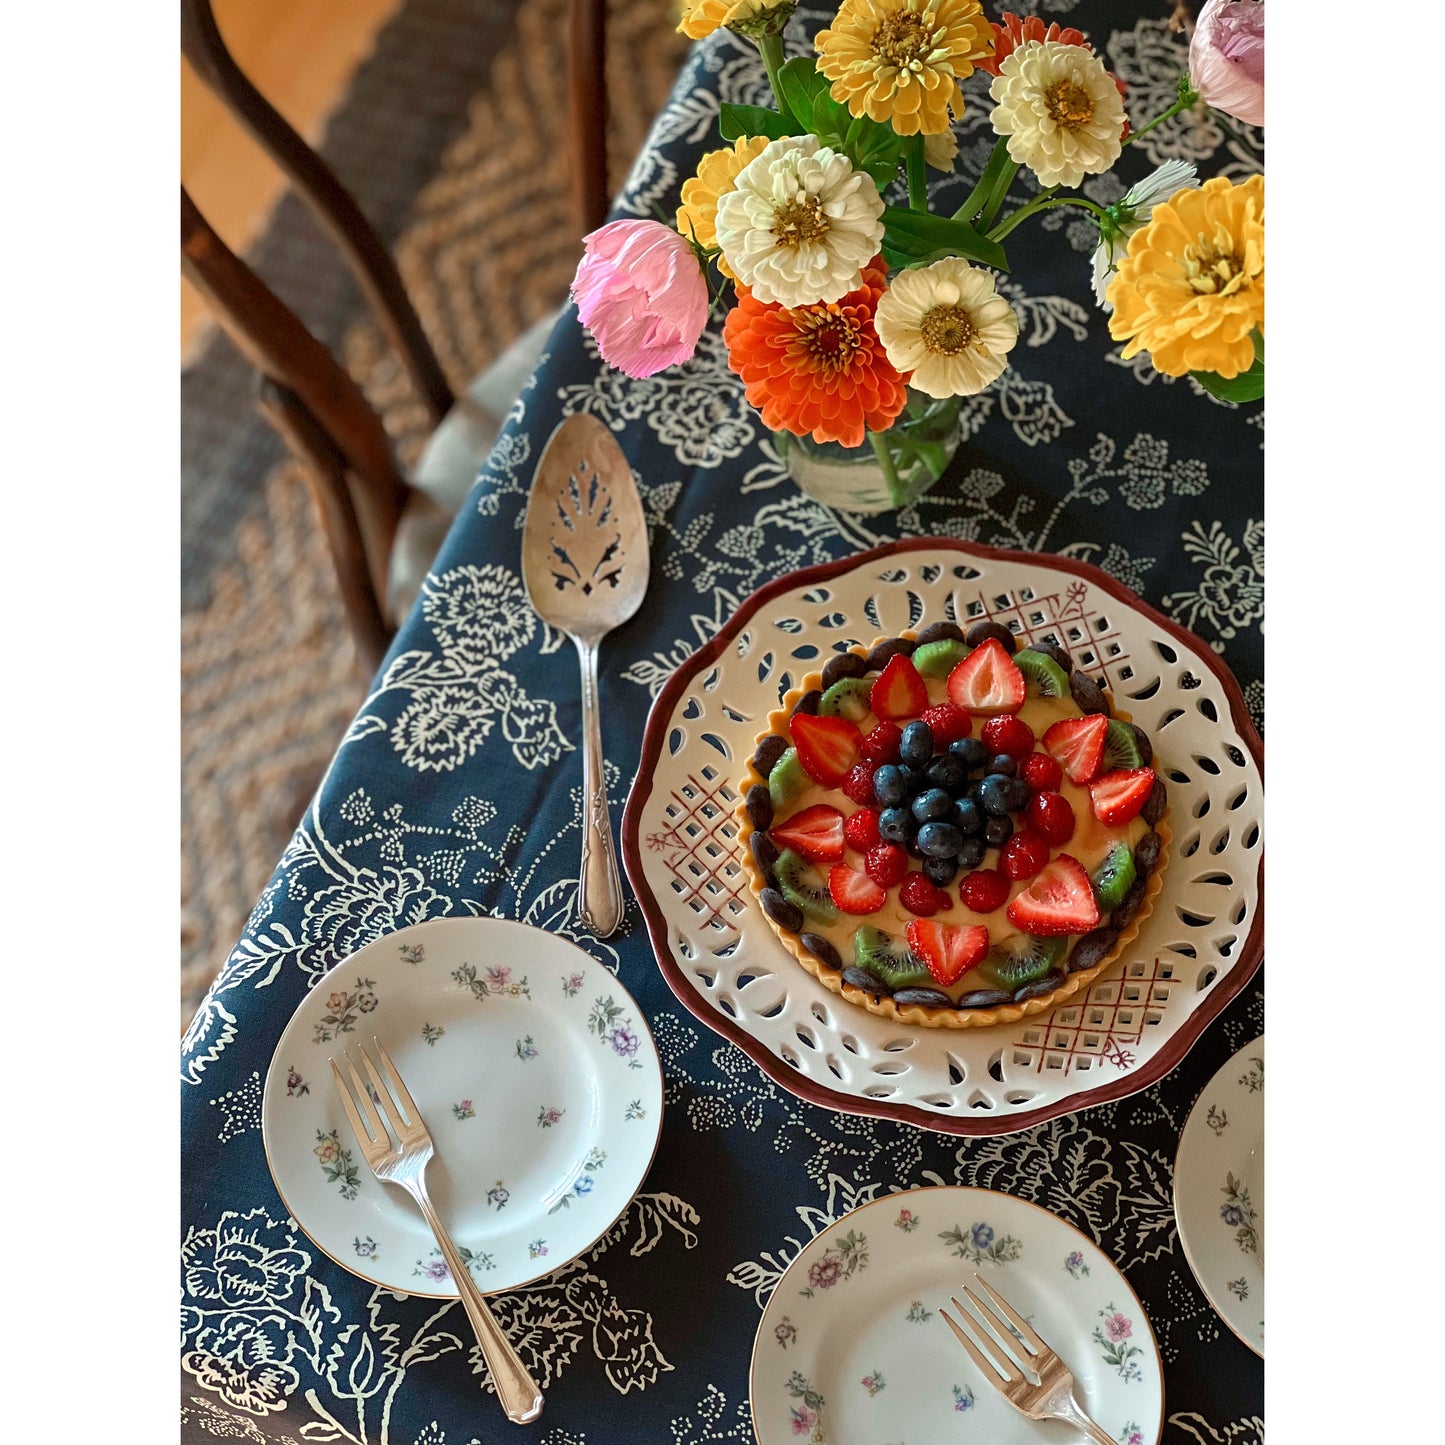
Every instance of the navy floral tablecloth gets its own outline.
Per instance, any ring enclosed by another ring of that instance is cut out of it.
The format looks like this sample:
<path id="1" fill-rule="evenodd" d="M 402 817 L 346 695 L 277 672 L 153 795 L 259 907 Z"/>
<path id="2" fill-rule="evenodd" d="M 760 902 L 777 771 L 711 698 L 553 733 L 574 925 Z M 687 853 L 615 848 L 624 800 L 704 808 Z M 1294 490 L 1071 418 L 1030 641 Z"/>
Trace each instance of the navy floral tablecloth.
<path id="1" fill-rule="evenodd" d="M 1000 286 L 1021 314 L 1021 340 L 1001 381 L 965 405 L 968 439 L 942 483 L 907 511 L 862 519 L 829 513 L 798 494 L 729 371 L 715 326 L 692 362 L 640 383 L 607 370 L 569 307 L 310 807 L 183 1042 L 182 1439 L 442 1445 L 527 1439 L 551 1445 L 684 1445 L 751 1440 L 746 1373 L 759 1312 L 782 1267 L 832 1218 L 881 1192 L 935 1183 L 966 1183 L 1011 1192 L 1050 1208 L 1100 1242 L 1144 1301 L 1165 1361 L 1168 1444 L 1263 1441 L 1263 1365 L 1218 1319 L 1193 1280 L 1174 1227 L 1170 1178 L 1180 1129 L 1203 1084 L 1234 1050 L 1263 1031 L 1262 972 L 1163 1082 L 1135 1096 L 999 1139 L 959 1139 L 821 1110 L 786 1093 L 682 1008 L 660 976 L 634 902 L 621 933 L 602 944 L 576 932 L 573 913 L 580 840 L 580 707 L 575 652 L 530 611 L 519 572 L 522 514 L 539 449 L 562 415 L 585 409 L 612 426 L 639 479 L 651 535 L 653 581 L 640 613 L 603 646 L 604 729 L 614 821 L 619 820 L 650 702 L 674 666 L 714 633 L 752 589 L 786 572 L 908 535 L 949 536 L 1076 557 L 1100 565 L 1221 653 L 1262 723 L 1262 407 L 1232 408 L 1119 355 L 1089 294 L 1090 227 L 1055 210 L 1010 238 L 1013 273 Z M 496 1312 L 548 1393 L 542 1420 L 524 1429 L 507 1423 L 485 1385 L 461 1307 L 377 1290 L 328 1261 L 289 1218 L 268 1173 L 260 1136 L 261 1085 L 279 1034 L 304 992 L 353 949 L 409 923 L 468 913 L 516 918 L 573 938 L 620 975 L 650 1019 L 665 1067 L 666 1115 L 656 1161 L 633 1206 L 595 1248 L 545 1280 L 495 1300 Z M 765 102 L 766 77 L 755 52 L 724 32 L 697 45 L 619 200 L 620 214 L 670 212 L 701 151 L 716 146 L 718 101 Z M 1095 0 L 1016 0 L 1015 9 L 1083 27 L 1127 83 L 1130 114 L 1145 119 L 1169 105 L 1187 47 L 1167 26 L 1168 5 Z M 1263 168 L 1260 133 L 1214 116 L 1181 116 L 1126 150 L 1118 175 L 1090 180 L 1085 192 L 1104 203 L 1171 154 L 1237 177 Z M 961 201 L 993 145 L 982 91 L 971 87 L 956 175 L 934 183 L 944 208 Z M 787 36 L 796 53 L 831 12 L 803 5 Z"/>

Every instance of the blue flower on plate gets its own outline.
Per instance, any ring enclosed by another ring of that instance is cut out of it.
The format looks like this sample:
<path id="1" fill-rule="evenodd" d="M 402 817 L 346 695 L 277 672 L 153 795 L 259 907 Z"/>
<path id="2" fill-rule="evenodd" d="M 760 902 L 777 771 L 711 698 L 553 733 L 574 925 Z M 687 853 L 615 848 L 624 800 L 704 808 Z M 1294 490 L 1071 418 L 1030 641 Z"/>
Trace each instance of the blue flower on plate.
<path id="1" fill-rule="evenodd" d="M 978 1251 L 986 1251 L 994 1241 L 995 1233 L 992 1227 L 985 1223 L 977 1223 L 972 1226 L 971 1232 L 973 1245 Z"/>
<path id="2" fill-rule="evenodd" d="M 1238 1205 L 1228 1204 L 1221 1207 L 1221 1217 L 1225 1223 L 1232 1227 L 1238 1227 L 1244 1223 L 1245 1217 L 1242 1209 Z"/>
<path id="3" fill-rule="evenodd" d="M 576 1180 L 574 1187 L 576 1195 L 583 1196 L 591 1192 L 594 1185 L 594 1181 L 590 1175 L 583 1175 Z"/>

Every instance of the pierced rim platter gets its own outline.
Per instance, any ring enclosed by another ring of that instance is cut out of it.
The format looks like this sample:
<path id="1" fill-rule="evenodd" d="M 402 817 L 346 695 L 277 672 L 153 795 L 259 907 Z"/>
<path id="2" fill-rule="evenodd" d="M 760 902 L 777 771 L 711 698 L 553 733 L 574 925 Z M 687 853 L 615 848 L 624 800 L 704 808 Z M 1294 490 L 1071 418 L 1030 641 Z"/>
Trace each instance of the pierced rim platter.
<path id="1" fill-rule="evenodd" d="M 1206 1026 L 1251 979 L 1263 955 L 1263 751 L 1238 684 L 1211 649 L 1097 568 L 1073 559 L 994 549 L 949 540 L 916 539 L 786 575 L 754 593 L 716 636 L 675 671 L 653 703 L 620 835 L 625 867 L 644 914 L 660 968 L 680 1002 L 791 1092 L 826 1108 L 899 1120 L 946 1133 L 997 1136 L 1143 1089 L 1175 1067 Z M 831 652 L 948 618 L 966 626 L 991 617 L 1027 641 L 1058 640 L 1148 733 L 1170 792 L 1171 841 L 1162 890 L 1131 948 L 1084 993 L 1017 1024 L 962 1031 L 909 1028 L 846 1003 L 797 966 L 761 913 L 738 855 L 735 786 L 768 716 L 801 675 L 819 668 Z"/>
<path id="2" fill-rule="evenodd" d="M 449 918 L 408 927 L 368 944 L 336 966 L 309 992 L 284 1030 L 268 1071 L 262 1098 L 263 1143 L 274 1181 L 288 1211 L 316 1246 L 353 1274 L 391 1290 L 452 1299 L 458 1293 L 422 1214 L 400 1189 L 376 1181 L 352 1135 L 327 1059 L 377 1038 L 385 1045 L 428 1126 L 437 1152 L 426 1173 L 429 1193 L 484 1293 L 510 1289 L 550 1273 L 592 1245 L 624 1211 L 650 1167 L 660 1133 L 663 1078 L 646 1018 L 611 971 L 572 943 L 524 924 L 489 918 Z"/>
<path id="3" fill-rule="evenodd" d="M 1174 1174 L 1174 1212 L 1185 1257 L 1207 1299 L 1229 1328 L 1256 1354 L 1264 1356 L 1265 1287 L 1264 1268 L 1264 1079 L 1265 1041 L 1262 1035 L 1232 1056 L 1203 1089 L 1182 1130 Z"/>
<path id="4" fill-rule="evenodd" d="M 978 1273 L 1021 1313 L 1072 1370 L 1082 1407 L 1122 1445 L 1156 1445 L 1163 1427 L 1162 1363 L 1149 1321 L 1124 1276 L 1088 1237 L 1036 1205 L 999 1192 L 943 1185 L 889 1194 L 855 1209 L 811 1240 L 781 1277 L 768 1300 L 755 1338 L 750 1374 L 750 1406 L 758 1445 L 907 1440 L 908 1445 L 951 1445 L 966 1438 L 1006 1445 L 1031 1445 L 1065 1428 L 1038 1424 L 1021 1416 L 977 1370 L 938 1313 Z"/>

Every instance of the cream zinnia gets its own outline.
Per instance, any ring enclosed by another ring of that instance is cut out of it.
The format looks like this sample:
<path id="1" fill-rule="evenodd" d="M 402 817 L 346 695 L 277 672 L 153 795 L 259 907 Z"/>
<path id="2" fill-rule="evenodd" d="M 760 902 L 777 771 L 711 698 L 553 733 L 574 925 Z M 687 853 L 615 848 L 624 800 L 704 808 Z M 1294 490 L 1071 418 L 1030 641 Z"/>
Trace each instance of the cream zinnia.
<path id="1" fill-rule="evenodd" d="M 1000 64 L 999 73 L 990 86 L 990 94 L 997 103 L 989 118 L 996 132 L 1005 137 L 1010 158 L 1034 171 L 1042 186 L 1078 187 L 1085 175 L 1106 172 L 1119 157 L 1125 114 L 1117 86 L 1099 58 L 1084 47 L 1052 41 L 1030 41 L 1016 47 Z"/>
<path id="2" fill-rule="evenodd" d="M 1018 320 L 1011 306 L 997 294 L 991 274 L 959 258 L 946 258 L 924 268 L 904 270 L 895 277 L 877 307 L 873 323 L 890 362 L 901 373 L 913 372 L 908 384 L 935 399 L 980 392 L 1002 373 L 1018 336 Z"/>
<path id="3" fill-rule="evenodd" d="M 720 197 L 716 217 L 717 241 L 736 277 L 761 300 L 792 307 L 839 300 L 860 285 L 863 267 L 879 252 L 883 235 L 883 201 L 871 177 L 854 169 L 846 156 L 820 145 L 815 136 L 775 139 L 737 175 L 734 189 Z"/>

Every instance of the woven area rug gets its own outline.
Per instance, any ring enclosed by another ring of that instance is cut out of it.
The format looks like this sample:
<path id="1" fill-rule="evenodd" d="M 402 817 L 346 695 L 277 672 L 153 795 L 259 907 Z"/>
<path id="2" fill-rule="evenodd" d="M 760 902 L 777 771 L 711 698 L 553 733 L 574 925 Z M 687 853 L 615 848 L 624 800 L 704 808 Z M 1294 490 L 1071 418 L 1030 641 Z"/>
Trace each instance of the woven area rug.
<path id="1" fill-rule="evenodd" d="M 365 691 L 303 475 L 254 409 L 254 375 L 224 337 L 216 336 L 182 376 L 182 817 L 181 1022 L 183 1027 L 234 942 Z M 569 192 L 564 37 L 567 0 L 410 0 L 384 30 L 328 126 L 321 150 L 390 245 L 441 362 L 457 391 L 565 297 L 581 246 Z M 424 412 L 334 250 L 298 198 L 288 192 L 248 259 L 271 286 L 347 364 L 382 415 L 405 465 L 413 462 L 427 436 Z M 688 42 L 674 32 L 676 0 L 614 0 L 609 20 L 610 175 L 617 189 L 668 94 Z"/>

